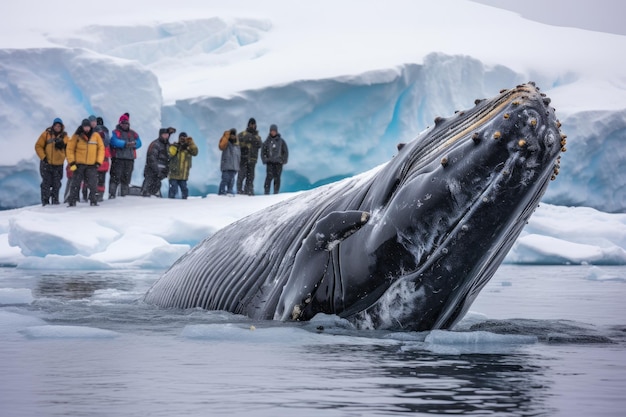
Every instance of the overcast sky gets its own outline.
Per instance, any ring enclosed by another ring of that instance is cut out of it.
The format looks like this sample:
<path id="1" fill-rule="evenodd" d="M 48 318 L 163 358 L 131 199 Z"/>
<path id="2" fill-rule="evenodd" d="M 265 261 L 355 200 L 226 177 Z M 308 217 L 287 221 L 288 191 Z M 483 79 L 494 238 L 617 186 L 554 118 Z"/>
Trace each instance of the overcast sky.
<path id="1" fill-rule="evenodd" d="M 621 0 L 495 0 L 472 0 L 479 3 L 513 11 L 528 19 L 552 25 L 574 27 L 617 34 L 626 35 L 626 1 Z"/>

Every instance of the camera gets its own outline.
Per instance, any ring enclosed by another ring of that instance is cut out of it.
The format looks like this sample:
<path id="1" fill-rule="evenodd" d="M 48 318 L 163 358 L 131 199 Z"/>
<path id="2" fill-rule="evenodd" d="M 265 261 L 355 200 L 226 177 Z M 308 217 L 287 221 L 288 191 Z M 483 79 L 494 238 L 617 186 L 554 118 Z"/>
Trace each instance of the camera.
<path id="1" fill-rule="evenodd" d="M 65 146 L 65 144 L 62 138 L 57 137 L 54 141 L 54 144 L 57 149 L 63 149 Z"/>

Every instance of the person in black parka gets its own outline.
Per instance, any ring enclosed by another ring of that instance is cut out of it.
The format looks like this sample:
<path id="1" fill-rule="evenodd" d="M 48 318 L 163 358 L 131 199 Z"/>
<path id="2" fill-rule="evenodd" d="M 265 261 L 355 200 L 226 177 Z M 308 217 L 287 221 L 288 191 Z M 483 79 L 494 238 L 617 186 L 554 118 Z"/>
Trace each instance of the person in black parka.
<path id="1" fill-rule="evenodd" d="M 288 160 L 288 148 L 286 143 L 279 133 L 275 124 L 270 125 L 270 132 L 262 147 L 261 153 L 262 163 L 266 165 L 267 171 L 264 187 L 265 194 L 269 194 L 272 181 L 274 182 L 274 194 L 278 193 L 280 188 L 282 171 L 283 165 L 287 164 Z"/>
<path id="2" fill-rule="evenodd" d="M 144 180 L 141 192 L 142 196 L 148 197 L 154 195 L 161 197 L 161 183 L 163 179 L 167 178 L 169 171 L 169 161 L 170 157 L 169 150 L 170 145 L 169 140 L 170 134 L 175 132 L 177 129 L 171 128 L 161 128 L 159 131 L 159 137 L 150 143 L 147 153 L 146 159 L 146 163 L 144 171 Z"/>

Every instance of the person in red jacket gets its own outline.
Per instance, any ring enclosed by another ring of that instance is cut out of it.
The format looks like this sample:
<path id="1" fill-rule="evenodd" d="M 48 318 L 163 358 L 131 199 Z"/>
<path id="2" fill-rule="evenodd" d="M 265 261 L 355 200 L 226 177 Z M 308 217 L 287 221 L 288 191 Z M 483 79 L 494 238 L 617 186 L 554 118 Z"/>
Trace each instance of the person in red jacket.
<path id="1" fill-rule="evenodd" d="M 109 190 L 109 199 L 114 199 L 120 185 L 120 196 L 127 196 L 130 192 L 130 183 L 134 167 L 134 162 L 136 158 L 136 150 L 140 148 L 142 143 L 140 137 L 134 130 L 130 128 L 130 121 L 128 113 L 124 113 L 120 118 L 118 124 L 112 133 L 110 140 L 111 160 Z"/>

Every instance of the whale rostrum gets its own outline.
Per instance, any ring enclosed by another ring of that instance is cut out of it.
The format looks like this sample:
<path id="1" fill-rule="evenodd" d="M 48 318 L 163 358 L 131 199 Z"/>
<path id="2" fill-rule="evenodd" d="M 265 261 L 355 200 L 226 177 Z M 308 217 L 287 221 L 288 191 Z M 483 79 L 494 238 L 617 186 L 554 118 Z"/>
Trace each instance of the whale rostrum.
<path id="1" fill-rule="evenodd" d="M 434 126 L 403 146 L 388 163 L 369 172 L 305 192 L 242 219 L 220 230 L 197 245 L 173 264 L 145 295 L 144 301 L 166 308 L 202 308 L 243 314 L 255 319 L 308 320 L 318 313 L 339 315 L 363 329 L 425 330 L 450 328 L 463 317 L 480 291 L 494 274 L 537 206 L 549 183 L 558 174 L 561 152 L 565 150 L 566 141 L 549 100 L 532 82 L 503 91 L 492 99 L 476 100 L 474 107 L 447 118 L 437 118 Z"/>

